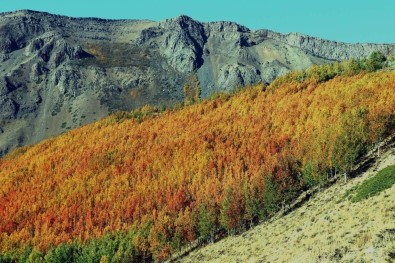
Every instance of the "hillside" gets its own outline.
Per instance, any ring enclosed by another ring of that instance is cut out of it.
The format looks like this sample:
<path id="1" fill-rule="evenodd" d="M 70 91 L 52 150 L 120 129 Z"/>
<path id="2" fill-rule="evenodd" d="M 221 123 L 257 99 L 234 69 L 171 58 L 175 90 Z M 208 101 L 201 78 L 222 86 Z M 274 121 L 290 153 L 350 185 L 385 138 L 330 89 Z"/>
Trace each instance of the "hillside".
<path id="1" fill-rule="evenodd" d="M 259 82 L 268 83 L 289 71 L 305 69 L 314 64 L 321 64 L 344 59 L 368 57 L 373 51 L 379 51 L 386 55 L 394 54 L 394 44 L 349 44 L 329 41 L 294 33 L 284 35 L 268 30 L 252 30 L 232 22 L 220 22 L 202 23 L 185 16 L 178 17 L 159 22 L 143 20 L 107 20 L 95 18 L 73 18 L 25 10 L 0 14 L 0 122 L 0 157 L 17 146 L 29 145 L 99 119 L 119 110 L 129 111 L 147 104 L 158 106 L 170 106 L 185 99 L 184 85 L 200 83 L 200 88 L 196 95 L 205 98 L 218 91 L 230 91 L 239 87 Z"/>
<path id="2" fill-rule="evenodd" d="M 0 252 L 3 260 L 34 258 L 54 262 L 68 260 L 97 262 L 101 260 L 119 261 L 162 260 L 194 242 L 205 243 L 246 229 L 272 216 L 284 205 L 290 204 L 302 192 L 342 173 L 349 173 L 358 159 L 383 139 L 395 131 L 395 72 L 386 70 L 371 73 L 354 71 L 359 62 L 351 61 L 320 67 L 315 66 L 305 72 L 294 72 L 278 79 L 269 86 L 248 87 L 233 94 L 219 94 L 208 100 L 188 106 L 163 111 L 147 106 L 138 111 L 116 114 L 93 124 L 87 125 L 31 147 L 20 148 L 0 160 Z M 370 60 L 363 63 L 370 65 Z"/>
<path id="3" fill-rule="evenodd" d="M 375 176 L 377 172 L 390 165 L 395 165 L 395 146 L 392 142 L 392 146 L 377 159 L 368 170 L 345 183 L 343 178 L 339 178 L 337 182 L 329 188 L 317 193 L 301 206 L 285 216 L 280 214 L 272 219 L 241 235 L 229 237 L 216 243 L 194 251 L 186 257 L 181 259 L 181 262 L 295 262 L 393 262 L 395 258 L 395 186 L 365 200 L 354 203 L 345 197 L 352 189 Z"/>

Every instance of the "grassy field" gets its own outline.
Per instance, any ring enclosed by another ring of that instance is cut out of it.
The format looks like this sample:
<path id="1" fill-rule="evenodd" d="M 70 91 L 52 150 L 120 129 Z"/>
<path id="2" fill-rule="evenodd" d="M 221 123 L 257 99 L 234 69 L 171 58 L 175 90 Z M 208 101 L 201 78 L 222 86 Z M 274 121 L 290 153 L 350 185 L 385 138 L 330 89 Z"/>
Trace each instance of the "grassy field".
<path id="1" fill-rule="evenodd" d="M 227 238 L 219 242 L 194 251 L 188 256 L 182 259 L 183 262 L 395 262 L 395 187 L 392 183 L 395 165 L 395 149 L 392 148 L 381 156 L 369 170 L 346 183 L 342 179 L 332 186 L 315 195 L 301 207 L 285 216 L 279 216 L 241 235 Z M 349 194 L 350 198 L 343 198 Z"/>
<path id="2" fill-rule="evenodd" d="M 364 181 L 361 185 L 355 188 L 355 194 L 350 201 L 354 202 L 358 202 L 378 194 L 387 189 L 392 187 L 393 184 L 395 184 L 395 165 L 390 165 L 392 166 L 387 167 L 380 171 L 373 177 L 368 180 Z"/>

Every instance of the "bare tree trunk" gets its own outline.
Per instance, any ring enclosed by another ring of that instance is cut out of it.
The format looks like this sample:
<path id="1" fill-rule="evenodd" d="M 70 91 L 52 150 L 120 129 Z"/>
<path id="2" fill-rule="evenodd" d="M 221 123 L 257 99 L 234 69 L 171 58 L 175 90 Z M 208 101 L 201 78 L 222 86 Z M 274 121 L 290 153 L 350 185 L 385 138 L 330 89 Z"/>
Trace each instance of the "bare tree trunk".
<path id="1" fill-rule="evenodd" d="M 346 184 L 347 181 L 347 172 L 344 172 L 344 180 Z"/>

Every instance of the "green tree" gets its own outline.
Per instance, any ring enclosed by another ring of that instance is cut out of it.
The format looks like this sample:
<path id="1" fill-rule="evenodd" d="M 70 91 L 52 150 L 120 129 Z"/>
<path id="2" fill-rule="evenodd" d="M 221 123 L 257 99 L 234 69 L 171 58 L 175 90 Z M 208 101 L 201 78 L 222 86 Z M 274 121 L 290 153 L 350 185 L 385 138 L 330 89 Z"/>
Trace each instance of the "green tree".
<path id="1" fill-rule="evenodd" d="M 270 176 L 265 177 L 264 183 L 265 182 L 263 197 L 264 209 L 263 207 L 261 218 L 266 218 L 272 215 L 277 211 L 278 211 L 279 206 L 279 191 L 278 186 L 274 180 L 273 175 L 268 175 Z"/>
<path id="2" fill-rule="evenodd" d="M 51 262 L 55 263 L 60 262 L 78 262 L 80 251 L 79 246 L 75 243 L 71 243 L 73 244 L 60 244 L 56 249 L 52 247 L 45 257 L 45 262 Z"/>
<path id="3" fill-rule="evenodd" d="M 36 249 L 33 249 L 28 258 L 27 262 L 30 263 L 39 263 L 44 262 L 44 257 L 42 256 L 44 256 L 41 252 Z"/>
<path id="4" fill-rule="evenodd" d="M 386 58 L 381 52 L 377 51 L 376 51 L 371 54 L 366 63 L 367 70 L 371 72 L 384 68 L 386 60 Z"/>
<path id="5" fill-rule="evenodd" d="M 365 153 L 367 145 L 368 138 L 367 137 L 367 110 L 363 108 L 359 108 L 347 113 L 342 116 L 341 123 L 342 131 L 340 135 L 335 141 L 334 154 L 333 160 L 336 168 L 343 172 L 345 176 L 345 180 L 347 180 L 347 174 L 352 170 L 353 166 L 356 161 L 361 155 Z"/>
<path id="6" fill-rule="evenodd" d="M 230 213 L 231 212 L 232 192 L 233 192 L 232 188 L 229 188 L 226 193 L 225 197 L 222 203 L 220 218 L 220 222 L 222 227 L 229 232 L 227 233 L 229 234 L 231 229 L 232 229 Z"/>
<path id="7" fill-rule="evenodd" d="M 249 221 L 250 225 L 251 228 L 253 225 L 254 220 L 258 219 L 259 218 L 259 214 L 261 210 L 260 200 L 258 195 L 259 195 L 258 187 L 254 185 L 251 186 L 248 182 L 249 181 L 246 181 L 243 187 L 245 203 L 245 212 L 246 210 L 245 216 L 245 220 Z"/>
<path id="8" fill-rule="evenodd" d="M 132 244 L 139 252 L 142 259 L 142 261 L 146 261 L 151 256 L 149 250 L 150 249 L 149 236 L 151 230 L 153 226 L 153 224 L 152 220 L 149 220 L 143 224 L 133 236 Z"/>
<path id="9" fill-rule="evenodd" d="M 310 161 L 308 161 L 305 165 L 302 170 L 302 174 L 303 184 L 307 187 L 309 188 L 315 185 L 315 182 L 313 174 L 314 174 L 314 167 L 312 162 Z"/>
<path id="10" fill-rule="evenodd" d="M 206 205 L 201 205 L 199 209 L 198 207 L 197 217 L 194 221 L 196 222 L 196 226 L 198 233 L 199 239 L 203 241 L 207 241 L 214 242 L 215 226 L 216 218 L 214 213 L 207 208 Z"/>
<path id="11" fill-rule="evenodd" d="M 351 60 L 344 62 L 345 66 L 344 74 L 348 76 L 352 76 L 357 74 L 363 70 L 363 65 L 361 60 L 351 59 Z"/>
<path id="12" fill-rule="evenodd" d="M 19 257 L 16 255 L 11 254 L 13 253 L 6 253 L 4 254 L 0 254 L 0 262 L 3 263 L 11 263 L 18 262 L 17 258 Z M 20 259 L 19 262 L 22 262 Z"/>

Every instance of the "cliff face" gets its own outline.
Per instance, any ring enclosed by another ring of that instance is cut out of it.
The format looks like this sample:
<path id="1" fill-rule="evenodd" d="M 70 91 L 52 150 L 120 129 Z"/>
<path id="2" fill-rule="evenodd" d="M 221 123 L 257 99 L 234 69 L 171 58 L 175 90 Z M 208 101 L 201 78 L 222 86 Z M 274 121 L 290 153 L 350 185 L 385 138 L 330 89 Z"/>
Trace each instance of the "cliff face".
<path id="1" fill-rule="evenodd" d="M 308 68 L 313 63 L 320 64 L 335 60 L 366 57 L 373 51 L 379 50 L 385 54 L 393 53 L 395 45 L 355 44 L 338 43 L 293 33 L 285 35 L 266 30 L 252 31 L 243 26 L 229 22 L 201 23 L 185 16 L 158 22 L 142 20 L 107 20 L 91 18 L 79 19 L 31 11 L 19 11 L 0 15 L 0 156 L 17 146 L 30 144 L 96 120 L 118 110 L 128 110 L 148 104 L 159 105 L 169 105 L 184 99 L 183 86 L 194 74 L 200 82 L 201 98 L 218 91 L 227 91 L 247 84 L 259 82 L 271 82 L 274 78 L 291 70 Z"/>

